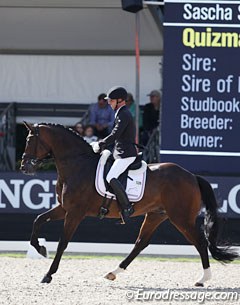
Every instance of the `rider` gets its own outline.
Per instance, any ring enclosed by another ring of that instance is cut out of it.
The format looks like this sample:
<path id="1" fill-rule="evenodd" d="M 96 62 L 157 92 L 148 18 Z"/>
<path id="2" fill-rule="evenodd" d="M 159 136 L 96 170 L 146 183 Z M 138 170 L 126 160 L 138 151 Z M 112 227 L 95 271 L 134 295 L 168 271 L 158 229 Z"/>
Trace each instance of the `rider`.
<path id="1" fill-rule="evenodd" d="M 125 220 L 135 212 L 122 185 L 118 179 L 119 176 L 127 169 L 129 165 L 133 163 L 137 155 L 137 151 L 135 145 L 135 139 L 136 133 L 135 126 L 133 118 L 131 114 L 126 106 L 127 92 L 123 87 L 113 87 L 108 91 L 106 98 L 111 107 L 115 112 L 115 117 L 114 126 L 111 133 L 103 139 L 93 144 L 93 148 L 94 152 L 98 152 L 104 150 L 106 146 L 110 145 L 114 143 L 114 148 L 113 155 L 115 160 L 106 178 L 107 181 L 110 185 L 113 190 L 122 209 L 122 215 Z"/>

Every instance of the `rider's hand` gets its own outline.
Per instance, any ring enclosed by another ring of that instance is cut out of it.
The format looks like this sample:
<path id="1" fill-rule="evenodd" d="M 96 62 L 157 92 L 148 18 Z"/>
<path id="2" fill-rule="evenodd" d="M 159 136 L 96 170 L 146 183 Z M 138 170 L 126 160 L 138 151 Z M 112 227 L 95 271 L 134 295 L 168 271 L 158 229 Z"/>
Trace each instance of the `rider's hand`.
<path id="1" fill-rule="evenodd" d="M 94 152 L 97 153 L 100 151 L 100 147 L 98 142 L 92 142 L 91 145 Z"/>

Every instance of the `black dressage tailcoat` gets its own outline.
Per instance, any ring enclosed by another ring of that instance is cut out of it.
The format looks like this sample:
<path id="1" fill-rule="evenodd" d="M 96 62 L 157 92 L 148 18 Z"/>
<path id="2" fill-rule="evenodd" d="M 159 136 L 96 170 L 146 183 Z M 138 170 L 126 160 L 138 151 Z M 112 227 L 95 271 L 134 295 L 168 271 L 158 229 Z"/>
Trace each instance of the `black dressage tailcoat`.
<path id="1" fill-rule="evenodd" d="M 117 112 L 116 115 L 113 129 L 109 135 L 103 139 L 99 141 L 99 145 L 101 150 L 105 149 L 108 145 L 114 144 L 114 149 L 113 154 L 115 159 L 120 158 L 134 157 L 137 156 L 137 152 L 134 142 L 135 144 L 136 131 L 135 127 L 134 120 L 130 112 L 126 106 L 122 106 Z"/>

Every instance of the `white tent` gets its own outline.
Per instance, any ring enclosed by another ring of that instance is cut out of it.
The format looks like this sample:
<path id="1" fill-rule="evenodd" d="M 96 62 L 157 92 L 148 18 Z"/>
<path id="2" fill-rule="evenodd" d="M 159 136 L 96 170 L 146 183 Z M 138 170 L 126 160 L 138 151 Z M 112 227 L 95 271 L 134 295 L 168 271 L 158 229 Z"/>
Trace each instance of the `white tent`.
<path id="1" fill-rule="evenodd" d="M 27 102 L 56 102 L 87 103 L 94 102 L 98 94 L 105 91 L 111 86 L 117 84 L 125 85 L 134 95 L 135 85 L 135 21 L 134 14 L 123 11 L 121 7 L 121 0 L 0 0 L 0 102 L 16 101 Z M 146 103 L 146 93 L 153 89 L 159 89 L 161 81 L 159 64 L 161 59 L 163 45 L 162 34 L 147 6 L 140 13 L 140 42 L 141 64 L 141 80 L 140 103 Z"/>

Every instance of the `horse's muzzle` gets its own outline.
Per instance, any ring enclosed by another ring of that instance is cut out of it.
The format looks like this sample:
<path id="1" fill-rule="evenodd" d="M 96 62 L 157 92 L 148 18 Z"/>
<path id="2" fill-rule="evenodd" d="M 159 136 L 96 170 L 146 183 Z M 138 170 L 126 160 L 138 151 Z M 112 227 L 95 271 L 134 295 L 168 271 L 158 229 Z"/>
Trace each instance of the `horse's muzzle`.
<path id="1" fill-rule="evenodd" d="M 20 169 L 22 172 L 23 173 L 27 175 L 33 175 L 35 174 L 37 169 L 38 163 L 33 162 L 33 160 L 22 160 Z"/>

